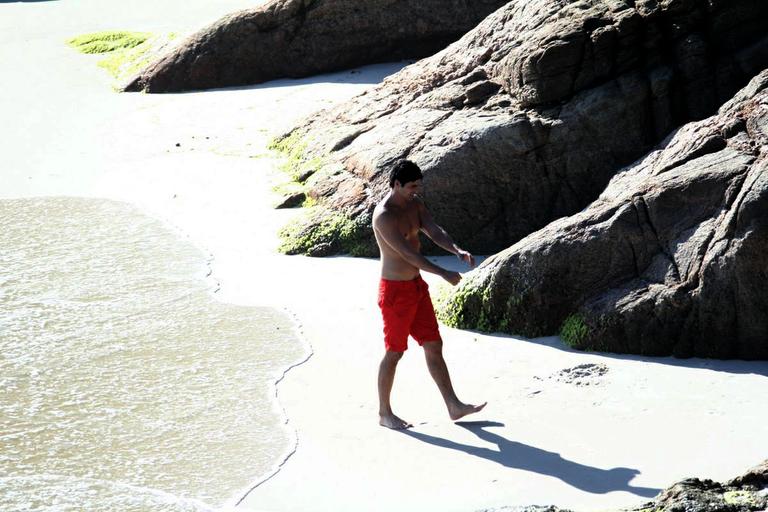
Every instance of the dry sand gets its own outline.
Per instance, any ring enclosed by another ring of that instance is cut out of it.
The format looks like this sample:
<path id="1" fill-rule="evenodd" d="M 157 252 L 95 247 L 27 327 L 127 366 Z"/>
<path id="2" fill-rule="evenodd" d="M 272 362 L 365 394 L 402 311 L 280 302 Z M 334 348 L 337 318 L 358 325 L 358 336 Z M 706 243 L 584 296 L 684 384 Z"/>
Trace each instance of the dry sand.
<path id="1" fill-rule="evenodd" d="M 553 504 L 578 510 L 596 510 L 640 504 L 677 479 L 694 476 L 725 480 L 768 457 L 768 363 L 650 358 L 573 352 L 556 337 L 531 340 L 501 335 L 486 335 L 443 328 L 446 356 L 459 397 L 471 402 L 489 401 L 486 409 L 462 424 L 450 422 L 416 344 L 412 344 L 398 369 L 393 396 L 395 411 L 416 426 L 409 432 L 392 432 L 377 425 L 376 368 L 383 351 L 376 300 L 378 261 L 341 257 L 322 260 L 278 255 L 276 229 L 298 212 L 271 209 L 275 197 L 270 188 L 280 176 L 266 146 L 269 137 L 309 112 L 357 94 L 401 65 L 381 65 L 304 80 L 272 82 L 258 87 L 164 96 L 114 94 L 107 75 L 95 65 L 95 60 L 66 48 L 62 40 L 74 34 L 108 28 L 171 30 L 194 26 L 227 11 L 250 3 L 233 1 L 197 10 L 180 1 L 158 3 L 134 2 L 130 11 L 118 12 L 119 2 L 89 1 L 0 4 L 0 69 L 6 78 L 0 99 L 2 171 L 1 197 L 72 195 L 126 200 L 173 224 L 213 256 L 213 275 L 221 284 L 219 299 L 233 303 L 272 306 L 294 313 L 313 357 L 289 372 L 278 388 L 279 400 L 297 437 L 297 449 L 276 474 L 251 491 L 238 508 L 259 511 L 344 511 L 415 510 L 464 511 L 509 505 Z M 447 265 L 462 268 L 453 258 L 440 258 Z M 191 12 L 187 17 L 172 22 L 177 12 Z M 433 289 L 440 279 L 425 275 Z"/>

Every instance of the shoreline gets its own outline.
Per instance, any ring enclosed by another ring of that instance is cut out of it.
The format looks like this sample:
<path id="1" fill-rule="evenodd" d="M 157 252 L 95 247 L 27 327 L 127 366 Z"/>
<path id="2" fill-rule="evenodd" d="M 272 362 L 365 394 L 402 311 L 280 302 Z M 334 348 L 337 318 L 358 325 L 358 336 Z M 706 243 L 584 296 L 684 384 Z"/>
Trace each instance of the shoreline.
<path id="1" fill-rule="evenodd" d="M 287 366 L 272 384 L 270 396 L 275 406 L 280 409 L 283 431 L 289 433 L 292 439 L 285 454 L 279 458 L 267 472 L 257 476 L 252 484 L 222 505 L 221 510 L 227 510 L 237 508 L 247 499 L 249 495 L 259 487 L 278 475 L 283 468 L 296 453 L 299 446 L 299 433 L 297 429 L 290 426 L 290 418 L 279 398 L 279 385 L 288 375 L 290 371 L 309 362 L 314 354 L 311 343 L 304 335 L 301 326 L 300 319 L 286 308 L 281 312 L 290 316 L 295 336 L 305 349 L 305 356 L 300 360 Z"/>
<path id="2" fill-rule="evenodd" d="M 269 307 L 280 314 L 287 316 L 291 324 L 294 336 L 301 347 L 303 354 L 297 361 L 290 363 L 285 367 L 276 369 L 274 380 L 270 382 L 270 401 L 279 418 L 279 427 L 289 439 L 285 453 L 279 456 L 274 462 L 271 467 L 261 474 L 255 476 L 253 482 L 231 497 L 222 505 L 214 509 L 220 512 L 224 512 L 236 509 L 254 490 L 276 476 L 298 450 L 299 442 L 298 430 L 290 426 L 290 418 L 279 398 L 279 386 L 291 370 L 309 362 L 314 353 L 310 340 L 304 336 L 301 321 L 295 313 L 286 306 L 282 308 Z M 185 239 L 206 255 L 206 265 L 208 272 L 204 279 L 212 281 L 213 285 L 209 290 L 209 294 L 212 299 L 225 304 L 229 302 L 220 299 L 221 283 L 216 277 L 215 268 L 215 255 L 211 252 L 198 244 L 181 228 L 173 224 L 167 219 L 156 217 L 181 238 Z M 143 212 L 151 216 L 150 212 Z"/>

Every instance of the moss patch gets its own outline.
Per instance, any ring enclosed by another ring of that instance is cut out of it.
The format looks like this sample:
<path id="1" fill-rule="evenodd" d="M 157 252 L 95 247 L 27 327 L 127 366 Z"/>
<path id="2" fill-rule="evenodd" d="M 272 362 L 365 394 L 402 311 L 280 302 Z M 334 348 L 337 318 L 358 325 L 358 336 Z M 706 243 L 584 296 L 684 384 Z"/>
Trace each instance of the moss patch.
<path id="1" fill-rule="evenodd" d="M 560 336 L 566 344 L 574 348 L 581 348 L 586 340 L 589 333 L 589 329 L 581 315 L 576 314 L 572 314 L 565 319 L 560 329 Z"/>
<path id="2" fill-rule="evenodd" d="M 464 320 L 463 308 L 466 302 L 466 294 L 455 295 L 452 287 L 446 283 L 440 283 L 432 294 L 437 318 L 444 324 L 456 328 L 461 328 Z"/>
<path id="3" fill-rule="evenodd" d="M 274 189 L 278 194 L 285 195 L 289 193 L 301 192 L 306 194 L 307 198 L 301 207 L 309 208 L 317 205 L 317 201 L 309 196 L 310 183 L 307 179 L 318 176 L 321 169 L 327 162 L 326 158 L 319 156 L 310 157 L 307 152 L 308 142 L 300 133 L 294 131 L 287 137 L 280 139 L 272 139 L 268 144 L 269 149 L 282 154 L 284 159 L 277 168 L 284 173 L 290 181 L 278 184 Z M 329 226 L 327 222 L 321 222 L 323 229 L 328 228 L 345 235 L 348 230 L 341 221 L 335 221 L 334 226 Z M 357 222 L 350 218 L 349 220 L 353 225 Z M 324 232 L 317 236 L 325 236 L 328 232 Z M 371 250 L 365 250 L 367 255 Z M 286 228 L 290 230 L 295 228 Z"/>
<path id="4" fill-rule="evenodd" d="M 482 302 L 482 299 L 479 300 L 477 290 L 472 281 L 466 281 L 457 286 L 459 287 L 453 288 L 446 284 L 439 287 L 435 295 L 436 309 L 436 315 L 441 322 L 448 326 L 461 329 L 475 329 L 482 330 L 479 325 L 481 322 L 473 318 L 471 311 L 477 309 L 472 302 Z M 478 309 L 482 312 L 482 306 Z"/>
<path id="5" fill-rule="evenodd" d="M 726 504 L 733 505 L 749 505 L 753 506 L 757 504 L 757 501 L 753 493 L 746 491 L 728 491 L 723 494 L 723 498 Z"/>
<path id="6" fill-rule="evenodd" d="M 120 82 L 134 75 L 149 64 L 161 48 L 177 37 L 175 33 L 160 36 L 145 32 L 111 31 L 81 35 L 66 41 L 69 45 L 84 53 L 93 54 L 104 54 L 104 58 L 96 64 L 106 70 Z"/>
<path id="7" fill-rule="evenodd" d="M 374 256 L 378 254 L 373 237 L 370 214 L 360 214 L 353 217 L 349 213 L 332 211 L 323 205 L 323 200 L 318 201 L 310 197 L 308 192 L 316 181 L 341 172 L 339 166 L 329 164 L 326 156 L 312 155 L 307 149 L 310 143 L 303 134 L 294 130 L 289 136 L 271 140 L 267 148 L 283 154 L 284 160 L 278 167 L 290 178 L 291 183 L 279 185 L 280 189 L 294 189 L 303 191 L 307 198 L 302 206 L 308 209 L 308 214 L 284 227 L 279 234 L 282 240 L 279 250 L 287 254 L 304 254 L 312 256 L 324 256 L 341 253 L 345 253 L 354 256 Z"/>
<path id="8" fill-rule="evenodd" d="M 476 324 L 476 329 L 485 332 L 492 332 L 497 330 L 494 326 L 495 322 L 493 320 L 489 309 L 491 305 L 491 296 L 489 287 L 485 287 L 480 297 L 481 299 L 481 305 L 478 312 Z"/>
<path id="9" fill-rule="evenodd" d="M 279 164 L 278 168 L 288 176 L 291 180 L 303 183 L 313 176 L 319 171 L 328 163 L 328 159 L 326 155 L 313 154 L 307 151 L 309 144 L 309 140 L 302 134 L 295 130 L 288 136 L 281 139 L 273 139 L 268 143 L 268 148 L 279 153 L 283 156 L 284 160 Z"/>
<path id="10" fill-rule="evenodd" d="M 90 54 L 99 54 L 112 52 L 118 50 L 123 50 L 133 48 L 147 41 L 153 35 L 145 32 L 117 31 L 105 31 L 100 32 L 85 34 L 69 39 L 67 44 L 83 53 Z"/>
<path id="11" fill-rule="evenodd" d="M 297 181 L 303 176 L 312 171 L 316 171 L 322 165 L 323 161 L 322 157 L 317 156 L 310 158 L 307 154 L 306 150 L 309 142 L 298 132 L 294 131 L 289 136 L 282 139 L 274 139 L 268 144 L 268 148 L 282 154 L 285 159 L 279 166 L 281 170 L 290 176 L 292 180 Z"/>
<path id="12" fill-rule="evenodd" d="M 494 297 L 491 292 L 492 286 L 485 278 L 471 274 L 455 289 L 447 288 L 440 291 L 436 305 L 437 316 L 444 323 L 452 327 L 477 330 L 483 332 L 510 332 L 511 326 L 509 318 L 515 307 L 522 302 L 522 298 L 516 294 L 511 294 L 503 301 L 498 297 Z"/>
<path id="13" fill-rule="evenodd" d="M 177 37 L 174 33 L 163 36 L 153 36 L 138 46 L 121 50 L 117 50 L 111 53 L 98 63 L 99 66 L 105 69 L 115 78 L 120 82 L 135 75 L 150 64 L 156 57 L 160 50 Z"/>
<path id="14" fill-rule="evenodd" d="M 340 253 L 345 253 L 355 256 L 371 256 L 370 229 L 370 217 L 364 215 L 354 218 L 345 214 L 333 212 L 320 206 L 312 206 L 304 217 L 298 219 L 284 227 L 279 233 L 282 242 L 278 251 L 288 254 L 304 254 L 312 256 L 324 256 Z"/>
<path id="15" fill-rule="evenodd" d="M 268 149 L 282 153 L 286 153 L 290 152 L 293 148 L 300 140 L 300 136 L 297 131 L 293 131 L 286 137 L 281 138 L 277 137 L 270 140 L 267 145 Z"/>

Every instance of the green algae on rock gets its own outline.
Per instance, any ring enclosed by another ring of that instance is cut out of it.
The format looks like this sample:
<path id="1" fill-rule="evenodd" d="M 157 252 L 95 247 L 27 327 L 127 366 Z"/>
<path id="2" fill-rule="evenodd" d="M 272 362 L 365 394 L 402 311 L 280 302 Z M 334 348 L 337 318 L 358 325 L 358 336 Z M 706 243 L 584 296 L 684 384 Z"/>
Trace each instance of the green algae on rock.
<path id="1" fill-rule="evenodd" d="M 441 288 L 435 306 L 437 315 L 441 322 L 451 327 L 463 329 L 471 329 L 483 332 L 506 332 L 509 327 L 508 312 L 521 302 L 520 295 L 514 292 L 502 297 L 498 297 L 492 294 L 492 288 L 488 280 L 479 278 L 477 274 L 470 273 L 465 275 L 459 285 L 455 288 Z M 533 335 L 534 331 L 527 331 Z"/>
<path id="2" fill-rule="evenodd" d="M 577 314 L 573 314 L 568 316 L 561 327 L 559 335 L 565 343 L 574 348 L 578 348 L 582 346 L 582 344 L 589 333 L 589 329 L 585 323 L 583 317 Z"/>
<path id="3" fill-rule="evenodd" d="M 120 83 L 136 73 L 147 65 L 153 57 L 160 53 L 178 36 L 174 32 L 166 35 L 156 35 L 149 32 L 121 31 L 102 31 L 73 37 L 67 41 L 68 45 L 83 53 L 90 54 L 103 54 L 104 58 L 96 64 L 109 72 L 111 76 L 117 80 L 116 88 L 120 88 Z"/>
<path id="4" fill-rule="evenodd" d="M 118 50 L 123 50 L 133 48 L 143 43 L 153 35 L 146 32 L 120 31 L 102 31 L 80 35 L 72 38 L 67 41 L 68 45 L 86 54 L 99 54 L 112 52 Z"/>
<path id="5" fill-rule="evenodd" d="M 290 223 L 280 230 L 279 235 L 282 240 L 278 250 L 288 255 L 303 254 L 310 256 L 323 256 L 336 253 L 346 253 L 353 256 L 374 256 L 376 250 L 368 235 L 371 219 L 361 216 L 353 218 L 343 213 L 332 212 L 321 206 L 316 205 L 309 208 L 304 216 Z"/>
<path id="6" fill-rule="evenodd" d="M 509 332 L 528 337 L 537 337 L 545 334 L 538 325 L 527 321 L 524 308 L 526 303 L 526 283 L 519 280 L 510 288 L 499 289 L 488 273 L 481 271 L 474 271 L 464 275 L 462 281 L 454 288 L 441 290 L 435 305 L 436 313 L 441 322 L 455 328 L 476 330 L 482 332 Z M 494 265 L 495 257 L 491 257 L 478 268 Z"/>
<path id="7" fill-rule="evenodd" d="M 107 70 L 119 82 L 123 81 L 143 68 L 150 62 L 152 58 L 176 38 L 176 34 L 172 33 L 164 36 L 154 35 L 142 43 L 134 47 L 126 48 L 112 52 L 97 64 Z"/>
<path id="8" fill-rule="evenodd" d="M 298 132 L 294 132 L 289 136 L 281 138 L 276 138 L 269 142 L 268 149 L 274 151 L 283 156 L 283 160 L 278 168 L 289 177 L 291 181 L 304 185 L 310 178 L 321 170 L 326 162 L 324 156 L 315 154 L 311 155 L 306 151 L 309 141 L 303 137 Z"/>
<path id="9" fill-rule="evenodd" d="M 354 256 L 370 257 L 379 255 L 371 225 L 372 212 L 353 212 L 343 206 L 330 207 L 322 200 L 331 192 L 314 186 L 316 182 L 331 183 L 332 178 L 339 173 L 339 166 L 335 164 L 328 164 L 322 156 L 310 156 L 306 151 L 308 142 L 299 132 L 293 132 L 291 136 L 273 139 L 267 147 L 285 156 L 285 160 L 279 167 L 289 178 L 289 182 L 278 185 L 276 192 L 283 193 L 283 197 L 277 207 L 294 207 L 299 206 L 307 208 L 307 213 L 284 227 L 279 234 L 283 241 L 278 250 L 287 254 L 303 254 L 311 256 L 324 256 L 340 253 L 344 253 Z"/>

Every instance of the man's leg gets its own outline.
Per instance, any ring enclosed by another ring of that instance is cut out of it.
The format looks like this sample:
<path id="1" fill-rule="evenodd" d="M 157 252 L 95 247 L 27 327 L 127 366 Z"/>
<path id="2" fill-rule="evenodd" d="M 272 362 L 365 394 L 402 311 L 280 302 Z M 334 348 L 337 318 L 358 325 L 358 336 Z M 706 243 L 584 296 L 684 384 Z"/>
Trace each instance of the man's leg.
<path id="1" fill-rule="evenodd" d="M 379 407 L 380 425 L 394 429 L 403 429 L 412 427 L 412 425 L 401 419 L 393 413 L 390 402 L 390 396 L 393 384 L 397 365 L 404 353 L 387 350 L 380 364 L 378 378 Z"/>
<path id="2" fill-rule="evenodd" d="M 429 371 L 432 377 L 436 383 L 448 409 L 449 415 L 452 420 L 457 420 L 469 414 L 477 412 L 481 410 L 485 407 L 486 403 L 479 405 L 465 404 L 458 399 L 453 389 L 448 369 L 442 354 L 442 341 L 424 342 L 423 344 L 426 360 Z"/>

